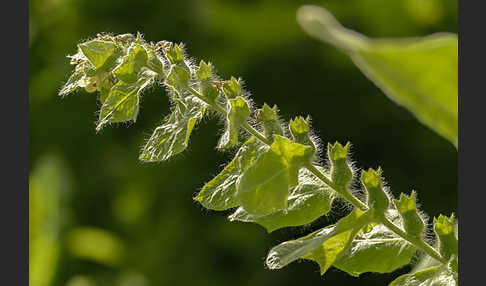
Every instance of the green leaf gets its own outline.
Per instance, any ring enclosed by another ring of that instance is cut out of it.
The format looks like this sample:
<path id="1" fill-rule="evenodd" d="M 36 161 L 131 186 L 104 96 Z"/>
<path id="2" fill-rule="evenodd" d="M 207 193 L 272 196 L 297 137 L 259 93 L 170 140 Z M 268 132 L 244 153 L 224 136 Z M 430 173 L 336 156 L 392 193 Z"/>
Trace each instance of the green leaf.
<path id="1" fill-rule="evenodd" d="M 177 100 L 174 110 L 168 120 L 160 126 L 156 128 L 143 149 L 139 157 L 140 160 L 147 162 L 153 162 L 164 161 L 181 152 L 187 148 L 191 133 L 196 123 L 204 116 L 207 105 L 195 97 L 193 96 L 186 96 L 185 98 Z"/>
<path id="2" fill-rule="evenodd" d="M 84 77 L 84 73 L 83 72 L 79 70 L 75 70 L 68 80 L 63 86 L 59 92 L 60 97 L 61 96 L 65 96 L 77 90 L 81 86 L 80 82 L 83 77 Z"/>
<path id="3" fill-rule="evenodd" d="M 458 139 L 458 42 L 456 34 L 442 33 L 421 38 L 405 39 L 371 39 L 354 31 L 344 28 L 326 9 L 315 6 L 302 6 L 297 13 L 297 19 L 302 28 L 310 35 L 335 46 L 347 53 L 362 72 L 382 90 L 393 101 L 411 111 L 418 120 L 454 144 L 457 149 Z"/>
<path id="4" fill-rule="evenodd" d="M 78 45 L 83 54 L 96 69 L 100 69 L 106 64 L 113 64 L 113 60 L 112 56 L 114 55 L 116 50 L 116 46 L 113 42 L 100 40 L 95 40 L 89 41 Z"/>
<path id="5" fill-rule="evenodd" d="M 432 267 L 416 272 L 403 275 L 394 280 L 389 286 L 414 286 L 418 285 L 431 286 L 454 286 L 458 285 L 458 276 L 457 272 L 453 270 L 453 258 L 448 263 L 437 266 Z"/>
<path id="6" fill-rule="evenodd" d="M 112 71 L 118 78 L 126 83 L 132 83 L 136 82 L 143 67 L 147 66 L 148 55 L 145 49 L 140 44 L 136 43 L 132 43 L 128 51 L 127 55 L 122 58 L 122 62 Z"/>
<path id="7" fill-rule="evenodd" d="M 331 209 L 332 202 L 335 195 L 331 189 L 306 169 L 300 169 L 299 174 L 299 185 L 291 189 L 288 199 L 288 205 L 287 209 L 278 211 L 264 216 L 259 216 L 250 214 L 241 207 L 236 210 L 233 214 L 229 216 L 230 221 L 235 221 L 254 222 L 259 224 L 266 228 L 269 233 L 277 229 L 289 226 L 297 226 L 307 224 L 328 213 Z M 325 168 L 320 168 L 322 172 Z"/>
<path id="8" fill-rule="evenodd" d="M 391 231 L 381 224 L 372 224 L 363 228 L 352 241 L 351 245 L 333 265 L 333 266 L 354 276 L 358 276 L 363 273 L 367 272 L 384 273 L 388 273 L 393 271 L 408 264 L 416 251 L 416 248 L 408 242 Z M 369 232 L 367 228 L 370 228 Z"/>
<path id="9" fill-rule="evenodd" d="M 181 95 L 181 90 L 184 90 L 188 85 L 191 76 L 189 71 L 185 68 L 176 65 L 172 65 L 171 69 L 169 73 L 165 82 L 174 92 L 180 95 Z"/>
<path id="10" fill-rule="evenodd" d="M 214 178 L 206 184 L 194 199 L 202 204 L 206 208 L 214 210 L 224 210 L 238 206 L 238 199 L 236 195 L 236 184 L 243 174 L 253 163 L 259 156 L 268 148 L 254 137 L 252 137 L 242 145 L 232 161 Z"/>
<path id="11" fill-rule="evenodd" d="M 298 172 L 300 167 L 311 160 L 313 153 L 310 147 L 295 143 L 288 139 L 278 135 L 274 135 L 274 141 L 270 148 L 258 158 L 255 162 L 244 174 L 237 186 L 238 197 L 241 205 L 245 210 L 251 214 L 258 215 L 266 215 L 279 210 L 287 209 L 287 200 L 289 193 L 289 189 L 298 184 Z"/>
<path id="12" fill-rule="evenodd" d="M 285 242 L 271 249 L 266 259 L 267 266 L 271 269 L 279 269 L 298 259 L 302 258 L 312 260 L 319 263 L 321 270 L 321 274 L 324 274 L 335 261 L 350 245 L 354 237 L 362 227 L 370 222 L 370 216 L 356 208 L 352 213 L 339 221 L 336 225 L 332 225 L 319 230 L 299 239 Z"/>
<path id="13" fill-rule="evenodd" d="M 112 87 L 108 94 L 107 94 L 100 111 L 99 120 L 96 129 L 98 131 L 102 129 L 106 124 L 130 121 L 135 122 L 138 114 L 139 106 L 139 101 L 140 95 L 143 89 L 152 83 L 156 74 L 146 69 L 144 75 L 140 76 L 136 82 L 131 84 L 120 81 Z M 103 101 L 104 95 L 101 98 Z"/>
<path id="14" fill-rule="evenodd" d="M 238 129 L 247 119 L 250 115 L 250 111 L 247 101 L 242 97 L 240 96 L 233 99 L 229 99 L 229 110 L 227 116 L 226 128 L 218 144 L 218 148 L 222 149 L 234 147 L 238 144 Z"/>
<path id="15" fill-rule="evenodd" d="M 125 247 L 119 237 L 114 234 L 103 229 L 87 226 L 71 229 L 66 235 L 66 241 L 67 247 L 73 256 L 79 258 L 103 264 L 109 266 L 119 266 L 124 257 L 125 251 Z"/>
<path id="16" fill-rule="evenodd" d="M 159 76 L 164 77 L 165 75 L 164 69 L 164 65 L 162 61 L 155 51 L 154 47 L 151 45 L 146 44 L 144 45 L 143 45 L 147 53 L 148 58 L 147 59 L 147 67 L 153 71 L 159 74 Z"/>

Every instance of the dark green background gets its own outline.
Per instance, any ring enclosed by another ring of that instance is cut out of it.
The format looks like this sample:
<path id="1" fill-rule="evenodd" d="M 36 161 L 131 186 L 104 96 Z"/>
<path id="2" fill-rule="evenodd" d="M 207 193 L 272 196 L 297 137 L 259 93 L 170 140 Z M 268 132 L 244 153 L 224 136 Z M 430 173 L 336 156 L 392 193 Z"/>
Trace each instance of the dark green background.
<path id="1" fill-rule="evenodd" d="M 64 285 L 72 278 L 80 275 L 93 278 L 98 285 L 126 285 L 119 282 L 126 273 L 138 273 L 150 285 L 385 285 L 409 267 L 387 275 L 367 274 L 354 278 L 333 268 L 321 278 L 317 264 L 310 262 L 294 263 L 279 271 L 265 270 L 264 259 L 270 247 L 286 240 L 296 238 L 336 220 L 345 213 L 338 206 L 332 214 L 305 227 L 287 228 L 268 234 L 257 224 L 229 223 L 225 216 L 230 213 L 207 211 L 192 200 L 199 188 L 217 174 L 233 154 L 217 152 L 215 146 L 223 126 L 215 119 L 204 120 L 193 134 L 189 149 L 171 161 L 158 164 L 143 164 L 137 160 L 139 150 L 154 128 L 169 113 L 168 100 L 162 88 L 154 88 L 144 94 L 137 123 L 107 127 L 97 135 L 94 129 L 98 104 L 94 95 L 82 91 L 64 99 L 55 95 L 73 68 L 65 56 L 76 53 L 76 44 L 101 32 L 124 33 L 142 32 L 148 41 L 168 40 L 185 43 L 191 57 L 212 61 L 222 78 L 242 77 L 256 104 L 277 104 L 285 121 L 296 115 L 311 115 L 314 129 L 324 143 L 352 141 L 353 158 L 358 168 L 381 167 L 394 195 L 417 190 L 422 208 L 430 217 L 457 210 L 457 151 L 450 143 L 419 123 L 409 112 L 393 103 L 359 71 L 345 54 L 306 35 L 295 20 L 296 9 L 303 4 L 317 4 L 330 10 L 343 25 L 372 37 L 395 37 L 418 36 L 444 31 L 457 33 L 457 3 L 453 1 L 388 0 L 268 1 L 177 0 L 167 1 L 31 0 L 30 5 L 30 53 L 29 82 L 30 166 L 33 171 L 47 155 L 61 161 L 64 180 L 68 182 L 60 193 L 61 223 L 58 239 L 61 253 L 52 285 Z M 66 247 L 66 233 L 79 226 L 91 226 L 104 229 L 116 235 L 124 243 L 123 258 L 115 267 L 79 258 Z"/>

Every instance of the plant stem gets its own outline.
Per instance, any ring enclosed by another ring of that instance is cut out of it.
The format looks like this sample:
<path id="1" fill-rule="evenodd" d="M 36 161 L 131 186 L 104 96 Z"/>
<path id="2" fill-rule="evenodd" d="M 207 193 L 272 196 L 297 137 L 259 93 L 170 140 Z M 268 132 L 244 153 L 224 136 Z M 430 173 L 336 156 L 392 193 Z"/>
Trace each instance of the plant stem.
<path id="1" fill-rule="evenodd" d="M 322 181 L 335 191 L 345 198 L 347 200 L 356 207 L 364 211 L 368 210 L 368 206 L 357 198 L 347 190 L 343 190 L 339 188 L 312 164 L 307 164 L 309 165 L 304 166 Z"/>
<path id="2" fill-rule="evenodd" d="M 447 263 L 447 259 L 446 259 L 439 254 L 434 248 L 419 238 L 411 236 L 393 223 L 390 220 L 383 216 L 380 220 L 380 222 L 392 231 L 403 238 L 411 243 L 418 248 L 419 248 L 435 259 L 442 263 Z"/>
<path id="3" fill-rule="evenodd" d="M 431 246 L 419 238 L 411 236 L 385 217 L 383 216 L 378 220 L 389 229 L 418 248 L 422 250 L 435 259 L 443 263 L 447 263 L 447 260 L 443 257 Z M 342 189 L 338 187 L 318 169 L 312 164 L 310 163 L 304 166 L 317 177 L 332 189 L 338 193 L 351 203 L 355 207 L 365 211 L 369 209 L 367 205 L 354 196 L 351 192 Z M 224 115 L 227 115 L 227 111 L 222 107 L 216 103 L 209 101 L 201 94 L 193 88 L 189 87 L 189 91 L 195 96 L 206 103 L 218 112 Z M 267 145 L 271 145 L 271 142 L 266 137 L 253 127 L 246 122 L 245 122 L 240 126 L 242 127 L 251 134 Z"/>

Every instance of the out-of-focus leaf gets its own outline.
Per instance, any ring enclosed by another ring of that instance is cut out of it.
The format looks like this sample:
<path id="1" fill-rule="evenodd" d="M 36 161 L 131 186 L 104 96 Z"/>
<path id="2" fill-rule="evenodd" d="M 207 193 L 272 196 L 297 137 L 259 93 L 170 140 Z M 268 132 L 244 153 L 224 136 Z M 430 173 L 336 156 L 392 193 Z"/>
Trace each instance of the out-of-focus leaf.
<path id="1" fill-rule="evenodd" d="M 214 178 L 206 184 L 194 199 L 202 204 L 205 208 L 216 210 L 223 210 L 238 206 L 238 200 L 236 194 L 236 184 L 243 174 L 253 163 L 259 156 L 263 152 L 266 150 L 266 146 L 258 141 L 255 137 L 252 137 L 242 145 L 232 161 Z"/>
<path id="2" fill-rule="evenodd" d="M 415 39 L 370 39 L 354 31 L 344 28 L 326 9 L 316 6 L 302 6 L 297 13 L 297 20 L 304 30 L 310 35 L 321 40 L 332 44 L 347 53 L 366 76 L 378 86 L 390 99 L 411 111 L 420 121 L 451 142 L 457 147 L 458 143 L 458 42 L 456 34 L 442 33 Z"/>
<path id="3" fill-rule="evenodd" d="M 29 285 L 34 286 L 40 286 L 51 285 L 57 269 L 60 251 L 60 244 L 59 237 L 61 217 L 61 198 L 62 187 L 65 176 L 62 166 L 56 157 L 48 156 L 42 158 L 34 168 L 29 178 Z"/>
<path id="4" fill-rule="evenodd" d="M 89 227 L 78 227 L 69 231 L 66 236 L 67 244 L 68 248 L 73 256 L 83 259 L 89 260 L 111 266 L 119 265 L 119 264 L 123 258 L 124 252 L 124 246 L 120 239 L 115 235 L 103 229 L 93 227 Z"/>
<path id="5" fill-rule="evenodd" d="M 243 175 L 237 186 L 237 194 L 240 204 L 248 213 L 256 215 L 266 215 L 279 210 L 287 209 L 287 199 L 289 195 L 289 189 L 298 184 L 298 175 L 299 169 L 302 165 L 310 160 L 313 154 L 311 147 L 293 142 L 287 138 L 278 135 L 274 135 L 274 141 L 269 149 L 265 151 Z"/>
<path id="6" fill-rule="evenodd" d="M 143 149 L 139 157 L 140 160 L 148 162 L 154 162 L 167 160 L 171 157 L 183 151 L 187 148 L 192 131 L 198 121 L 204 116 L 207 105 L 195 97 L 188 95 L 187 97 L 176 100 L 176 104 L 172 113 L 168 120 L 160 126 L 156 128 Z"/>
<path id="7" fill-rule="evenodd" d="M 250 214 L 241 207 L 228 217 L 232 221 L 256 222 L 266 228 L 269 233 L 277 229 L 289 226 L 297 226 L 307 224 L 324 215 L 330 211 L 334 195 L 333 191 L 326 185 L 306 169 L 300 169 L 299 174 L 299 185 L 291 189 L 288 199 L 288 205 L 287 209 L 278 211 L 264 216 L 259 216 Z M 322 172 L 324 168 L 320 168 Z"/>

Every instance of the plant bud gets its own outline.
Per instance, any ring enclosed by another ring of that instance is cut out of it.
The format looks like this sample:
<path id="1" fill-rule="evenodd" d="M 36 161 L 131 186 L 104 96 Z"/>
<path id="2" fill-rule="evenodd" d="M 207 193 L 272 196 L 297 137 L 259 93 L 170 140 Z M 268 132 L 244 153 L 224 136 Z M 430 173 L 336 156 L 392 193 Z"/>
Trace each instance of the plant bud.
<path id="1" fill-rule="evenodd" d="M 390 200 L 387 194 L 384 190 L 382 186 L 381 175 L 382 171 L 379 167 L 377 171 L 370 168 L 368 171 L 362 171 L 361 176 L 361 182 L 365 187 L 368 194 L 368 206 L 373 209 L 376 214 L 382 215 L 389 207 Z"/>
<path id="2" fill-rule="evenodd" d="M 331 164 L 331 179 L 334 184 L 342 190 L 346 190 L 351 182 L 353 177 L 353 171 L 347 159 L 348 155 L 348 150 L 350 145 L 349 141 L 344 147 L 339 143 L 337 141 L 334 145 L 328 144 L 328 158 Z M 300 130 L 304 130 L 305 126 L 298 124 L 297 126 L 301 125 Z"/>
<path id="3" fill-rule="evenodd" d="M 248 105 L 246 101 L 243 97 L 240 96 L 234 99 L 230 99 L 229 102 L 230 107 L 227 116 L 227 124 L 226 129 L 221 138 L 218 144 L 218 148 L 222 149 L 234 147 L 238 144 L 238 129 L 242 123 L 246 121 L 249 116 L 250 116 L 251 112 Z"/>
<path id="4" fill-rule="evenodd" d="M 174 44 L 168 41 L 164 47 L 164 51 L 167 57 L 171 64 L 180 64 L 184 59 L 183 47 L 182 43 L 180 44 Z"/>
<path id="5" fill-rule="evenodd" d="M 314 150 L 316 149 L 314 144 L 311 139 L 309 135 L 309 122 L 310 118 L 305 119 L 301 116 L 295 118 L 295 119 L 290 121 L 289 128 L 295 142 L 305 145 L 311 146 Z"/>
<path id="6" fill-rule="evenodd" d="M 190 79 L 190 73 L 184 68 L 182 68 L 176 65 L 173 65 L 169 74 L 167 77 L 167 83 L 172 86 L 178 89 L 187 87 Z"/>
<path id="7" fill-rule="evenodd" d="M 263 123 L 263 128 L 265 137 L 271 141 L 273 141 L 273 134 L 275 134 L 283 136 L 283 130 L 281 125 L 278 119 L 277 112 L 277 106 L 275 105 L 271 108 L 264 102 L 263 108 L 256 110 L 256 119 Z"/>
<path id="8" fill-rule="evenodd" d="M 242 90 L 241 89 L 240 79 L 237 80 L 236 78 L 232 77 L 230 77 L 232 78 L 228 81 L 223 82 L 223 86 L 222 87 L 225 94 L 228 99 L 234 98 L 241 95 Z"/>
<path id="9" fill-rule="evenodd" d="M 403 220 L 403 227 L 407 233 L 416 237 L 421 237 L 424 230 L 425 225 L 416 207 L 416 192 L 412 191 L 411 195 L 409 197 L 402 193 L 399 200 L 394 199 L 393 201 L 395 206 Z"/>
<path id="10" fill-rule="evenodd" d="M 454 226 L 455 220 L 454 214 L 453 213 L 449 219 L 447 216 L 439 215 L 439 218 L 434 218 L 434 230 L 437 235 L 439 239 L 439 251 L 441 255 L 448 259 L 453 255 L 457 256 L 458 252 L 458 239 L 454 230 Z"/>
<path id="11" fill-rule="evenodd" d="M 202 60 L 201 60 L 196 72 L 196 78 L 200 81 L 208 80 L 208 79 L 212 78 L 212 66 L 210 63 L 206 63 Z"/>

